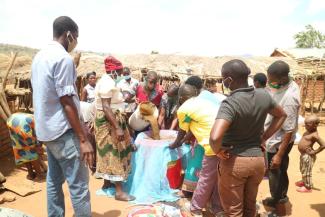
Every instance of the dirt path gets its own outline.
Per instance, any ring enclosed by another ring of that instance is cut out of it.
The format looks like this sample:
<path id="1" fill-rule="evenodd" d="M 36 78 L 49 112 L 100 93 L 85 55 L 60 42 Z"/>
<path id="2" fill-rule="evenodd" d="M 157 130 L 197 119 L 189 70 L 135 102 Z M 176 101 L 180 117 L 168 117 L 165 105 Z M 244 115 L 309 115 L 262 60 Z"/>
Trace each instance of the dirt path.
<path id="1" fill-rule="evenodd" d="M 289 177 L 290 177 L 289 197 L 292 205 L 291 216 L 296 217 L 312 217 L 325 216 L 325 152 L 320 153 L 317 157 L 313 172 L 314 186 L 320 190 L 314 190 L 313 193 L 306 194 L 298 193 L 293 183 L 300 179 L 299 166 L 299 153 L 295 145 L 290 155 Z M 127 216 L 129 204 L 122 202 L 118 202 L 113 199 L 95 195 L 96 190 L 100 188 L 102 181 L 91 177 L 90 181 L 91 201 L 93 213 L 93 217 L 123 217 Z M 34 183 L 43 190 L 42 191 L 26 197 L 21 197 L 17 196 L 17 200 L 15 202 L 2 204 L 1 206 L 17 209 L 33 216 L 34 217 L 46 217 L 46 182 L 41 183 Z M 21 180 L 25 180 L 26 172 L 20 169 L 13 170 L 14 166 L 11 158 L 6 159 L 0 159 L 0 169 L 7 177 L 8 182 L 14 182 L 18 184 Z M 66 217 L 73 217 L 73 211 L 67 187 L 65 184 L 64 188 L 64 192 L 66 196 Z M 262 181 L 257 200 L 260 201 L 267 196 L 269 196 L 267 179 Z M 320 134 L 325 139 L 325 126 L 320 127 Z"/>

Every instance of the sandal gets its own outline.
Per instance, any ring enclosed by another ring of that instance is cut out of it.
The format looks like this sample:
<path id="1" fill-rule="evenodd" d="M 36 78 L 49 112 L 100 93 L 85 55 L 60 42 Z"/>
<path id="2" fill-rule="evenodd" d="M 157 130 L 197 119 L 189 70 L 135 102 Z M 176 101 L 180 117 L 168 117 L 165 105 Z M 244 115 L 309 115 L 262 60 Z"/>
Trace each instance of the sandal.
<path id="1" fill-rule="evenodd" d="M 307 187 L 303 186 L 297 189 L 297 191 L 301 193 L 311 193 L 312 191 L 312 189 L 308 189 Z"/>
<path id="2" fill-rule="evenodd" d="M 297 181 L 299 182 L 295 182 L 295 184 L 297 187 L 301 187 L 305 186 L 305 183 L 302 181 Z"/>

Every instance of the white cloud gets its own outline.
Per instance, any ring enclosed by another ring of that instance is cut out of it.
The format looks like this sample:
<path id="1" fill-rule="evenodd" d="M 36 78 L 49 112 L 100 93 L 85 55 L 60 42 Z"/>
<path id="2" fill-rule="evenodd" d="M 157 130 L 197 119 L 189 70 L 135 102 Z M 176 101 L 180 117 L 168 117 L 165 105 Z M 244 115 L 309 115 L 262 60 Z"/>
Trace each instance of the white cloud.
<path id="1" fill-rule="evenodd" d="M 176 1 L 168 0 L 112 0 L 108 1 L 102 0 L 93 1 L 79 0 L 68 1 L 62 0 L 51 1 L 33 0 L 26 1 L 8 0 L 0 0 L 4 13 L 0 13 L 0 20 L 5 20 L 5 24 L 0 21 L 0 42 L 13 43 L 36 47 L 40 47 L 51 39 L 53 19 L 61 15 L 69 15 L 77 22 L 80 28 L 79 49 L 116 53 L 148 53 L 152 50 L 156 50 L 162 53 L 172 53 L 177 52 L 201 55 L 238 55 L 242 54 L 269 55 L 275 47 L 290 47 L 294 45 L 293 38 L 294 33 L 301 30 L 301 26 L 290 22 L 287 18 L 293 15 L 300 1 L 296 0 L 275 0 L 271 1 L 249 0 L 245 1 L 233 0 L 222 1 L 210 0 L 180 0 Z"/>

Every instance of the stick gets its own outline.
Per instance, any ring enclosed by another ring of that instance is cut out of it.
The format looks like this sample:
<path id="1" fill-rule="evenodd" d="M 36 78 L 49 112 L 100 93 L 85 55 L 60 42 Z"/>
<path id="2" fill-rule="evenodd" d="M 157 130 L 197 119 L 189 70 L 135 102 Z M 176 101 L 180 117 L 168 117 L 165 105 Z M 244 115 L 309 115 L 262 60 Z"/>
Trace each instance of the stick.
<path id="1" fill-rule="evenodd" d="M 9 106 L 7 102 L 5 93 L 0 93 L 0 105 L 8 118 L 11 114 L 11 110 L 10 112 Z"/>
<path id="2" fill-rule="evenodd" d="M 9 74 L 13 66 L 18 53 L 16 51 L 12 56 L 11 62 L 10 63 L 5 74 L 1 88 L 2 88 L 3 92 L 4 92 L 6 86 L 6 82 Z"/>
<path id="3" fill-rule="evenodd" d="M 6 118 L 4 120 L 6 121 L 9 116 L 11 115 L 11 111 L 10 111 L 8 103 L 6 98 L 5 91 L 6 84 L 8 76 L 14 64 L 15 60 L 17 56 L 17 52 L 16 51 L 13 55 L 12 53 L 12 58 L 10 63 L 8 67 L 4 77 L 3 80 L 2 84 L 0 86 L 0 101 L 1 109 L 2 117 Z"/>
<path id="4" fill-rule="evenodd" d="M 4 120 L 6 121 L 8 118 L 8 117 L 4 111 L 1 105 L 0 106 L 0 117 Z"/>

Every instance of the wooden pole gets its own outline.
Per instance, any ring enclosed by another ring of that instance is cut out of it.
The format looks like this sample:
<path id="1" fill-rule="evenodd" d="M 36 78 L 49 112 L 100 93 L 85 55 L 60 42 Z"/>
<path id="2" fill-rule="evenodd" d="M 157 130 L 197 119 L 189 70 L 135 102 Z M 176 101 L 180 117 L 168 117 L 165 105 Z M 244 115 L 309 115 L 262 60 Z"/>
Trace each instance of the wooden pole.
<path id="1" fill-rule="evenodd" d="M 0 117 L 4 120 L 6 121 L 9 117 L 7 115 L 3 109 L 1 105 L 0 106 Z"/>
<path id="2" fill-rule="evenodd" d="M 12 53 L 12 58 L 10 63 L 8 67 L 5 75 L 3 81 L 2 86 L 3 90 L 5 90 L 7 79 L 10 72 L 13 66 L 18 53 L 16 52 L 14 53 Z"/>
<path id="3" fill-rule="evenodd" d="M 16 52 L 14 53 L 12 53 L 12 57 L 9 65 L 7 69 L 4 77 L 3 80 L 2 84 L 0 84 L 0 103 L 2 116 L 6 119 L 3 119 L 6 121 L 9 116 L 11 115 L 11 111 L 10 111 L 8 103 L 6 98 L 5 89 L 7 81 L 8 76 L 13 66 L 16 59 L 18 53 Z"/>

